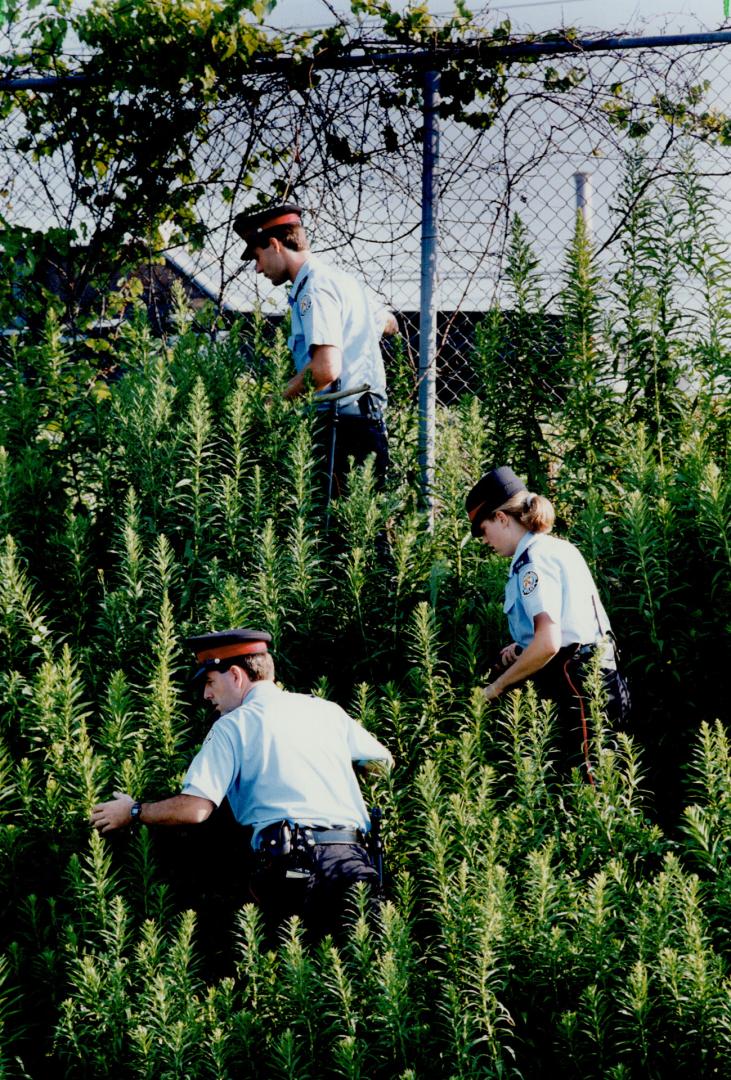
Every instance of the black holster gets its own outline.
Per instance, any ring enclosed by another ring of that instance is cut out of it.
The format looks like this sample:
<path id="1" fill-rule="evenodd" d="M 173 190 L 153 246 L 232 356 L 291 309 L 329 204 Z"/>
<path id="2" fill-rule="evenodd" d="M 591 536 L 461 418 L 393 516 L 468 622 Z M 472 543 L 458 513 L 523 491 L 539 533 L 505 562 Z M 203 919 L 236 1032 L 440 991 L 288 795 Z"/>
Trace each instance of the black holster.
<path id="1" fill-rule="evenodd" d="M 315 841 L 311 830 L 298 825 L 290 826 L 288 821 L 284 820 L 265 827 L 261 832 L 259 838 L 259 847 L 256 853 L 256 861 L 258 868 L 271 870 L 276 867 L 287 877 L 305 877 L 314 871 L 314 855 Z"/>
<path id="2" fill-rule="evenodd" d="M 383 410 L 379 399 L 369 391 L 360 396 L 358 400 L 358 407 L 362 417 L 366 419 L 375 420 L 383 420 Z"/>

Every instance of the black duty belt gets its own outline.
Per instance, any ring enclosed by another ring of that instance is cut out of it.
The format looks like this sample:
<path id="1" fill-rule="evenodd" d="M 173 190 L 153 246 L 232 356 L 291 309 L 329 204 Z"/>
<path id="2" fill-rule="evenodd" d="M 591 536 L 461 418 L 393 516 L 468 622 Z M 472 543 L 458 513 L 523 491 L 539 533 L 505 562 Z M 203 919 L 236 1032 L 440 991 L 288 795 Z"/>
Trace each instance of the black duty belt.
<path id="1" fill-rule="evenodd" d="M 310 827 L 308 831 L 311 831 L 316 844 L 363 844 L 364 840 L 363 834 L 359 830 L 337 829 L 323 829 L 316 827 Z"/>
<path id="2" fill-rule="evenodd" d="M 290 825 L 286 819 L 266 826 L 260 832 L 256 851 L 269 857 L 288 856 L 296 852 L 304 852 L 308 849 L 320 844 L 365 844 L 364 834 L 359 830 L 354 829 L 296 824 Z"/>
<path id="3" fill-rule="evenodd" d="M 611 668 L 616 668 L 616 660 L 613 645 L 609 642 L 599 642 L 579 645 L 574 655 L 578 658 L 584 660 L 591 660 L 598 650 L 602 649 L 601 660 L 601 667 L 606 669 Z"/>

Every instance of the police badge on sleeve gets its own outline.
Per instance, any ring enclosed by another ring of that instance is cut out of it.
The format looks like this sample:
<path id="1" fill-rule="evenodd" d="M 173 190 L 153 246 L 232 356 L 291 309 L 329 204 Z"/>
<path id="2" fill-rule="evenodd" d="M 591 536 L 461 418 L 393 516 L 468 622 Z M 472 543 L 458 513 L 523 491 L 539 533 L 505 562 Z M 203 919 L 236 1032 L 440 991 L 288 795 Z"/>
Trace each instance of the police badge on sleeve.
<path id="1" fill-rule="evenodd" d="M 533 570 L 528 570 L 523 576 L 521 586 L 522 594 L 526 596 L 534 591 L 538 584 L 538 574 Z"/>
<path id="2" fill-rule="evenodd" d="M 311 297 L 307 294 L 300 299 L 299 305 L 300 313 L 303 317 L 311 307 Z"/>

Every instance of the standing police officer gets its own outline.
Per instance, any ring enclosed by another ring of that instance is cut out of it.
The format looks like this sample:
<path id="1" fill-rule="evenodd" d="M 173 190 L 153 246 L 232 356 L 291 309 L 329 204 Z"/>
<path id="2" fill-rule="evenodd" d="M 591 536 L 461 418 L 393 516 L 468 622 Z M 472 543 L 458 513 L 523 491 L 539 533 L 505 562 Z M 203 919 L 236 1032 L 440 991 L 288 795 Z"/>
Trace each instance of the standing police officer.
<path id="1" fill-rule="evenodd" d="M 527 491 L 525 483 L 506 465 L 487 472 L 466 496 L 466 508 L 473 534 L 499 554 L 511 558 L 504 607 L 513 641 L 501 651 L 495 677 L 482 689 L 487 700 L 494 700 L 505 691 L 530 677 L 541 696 L 555 702 L 561 727 L 561 765 L 583 764 L 591 778 L 589 712 L 584 683 L 591 659 L 598 653 L 608 718 L 616 723 L 626 721 L 629 710 L 629 693 L 617 666 L 617 655 L 606 613 L 588 566 L 579 550 L 567 541 L 549 535 L 556 515 L 547 498 Z"/>
<path id="2" fill-rule="evenodd" d="M 380 896 L 379 877 L 364 843 L 370 822 L 352 764 L 376 762 L 391 767 L 391 753 L 336 704 L 320 698 L 281 691 L 274 682 L 274 663 L 268 648 L 271 635 L 260 631 L 234 629 L 193 638 L 188 642 L 200 665 L 195 679 L 205 681 L 203 696 L 220 713 L 184 778 L 181 794 L 156 802 L 144 802 L 117 791 L 111 801 L 94 806 L 90 821 L 102 834 L 138 822 L 150 825 L 201 824 L 227 796 L 236 821 L 251 828 L 255 865 L 249 888 L 272 930 L 289 915 L 299 914 L 313 937 L 340 930 L 347 888 L 362 880 L 376 902 Z"/>
<path id="3" fill-rule="evenodd" d="M 394 333 L 397 328 L 394 316 L 385 309 L 375 312 L 366 290 L 354 277 L 325 263 L 311 252 L 302 224 L 302 208 L 289 202 L 254 212 L 239 213 L 234 222 L 234 229 L 246 242 L 244 260 L 255 260 L 255 269 L 276 285 L 291 283 L 288 299 L 291 310 L 291 334 L 288 341 L 297 371 L 286 387 L 284 398 L 290 399 L 305 393 L 308 373 L 317 392 L 339 392 L 345 396 L 320 407 L 326 456 L 334 495 L 341 491 L 351 456 L 358 466 L 374 453 L 376 475 L 381 483 L 388 467 L 388 445 L 384 415 L 387 401 L 385 372 L 379 342 L 381 333 Z M 368 384 L 369 390 L 351 394 L 346 392 Z"/>

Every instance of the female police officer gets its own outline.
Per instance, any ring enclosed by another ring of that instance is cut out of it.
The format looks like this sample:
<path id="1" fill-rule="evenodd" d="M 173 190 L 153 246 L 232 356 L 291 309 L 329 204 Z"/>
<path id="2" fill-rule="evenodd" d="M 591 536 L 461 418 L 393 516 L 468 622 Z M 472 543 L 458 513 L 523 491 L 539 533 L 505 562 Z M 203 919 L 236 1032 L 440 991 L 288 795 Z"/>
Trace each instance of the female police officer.
<path id="1" fill-rule="evenodd" d="M 467 495 L 466 507 L 474 536 L 511 560 L 504 605 L 513 641 L 501 651 L 496 676 L 482 691 L 490 701 L 514 685 L 530 677 L 543 697 L 555 701 L 561 726 L 562 757 L 564 765 L 583 762 L 590 776 L 588 711 L 583 685 L 588 663 L 598 651 L 601 655 L 601 674 L 607 698 L 607 713 L 611 721 L 624 721 L 630 703 L 626 686 L 618 671 L 609 622 L 587 564 L 578 549 L 570 543 L 549 535 L 556 515 L 548 499 L 530 492 L 509 466 L 501 466 L 484 475 Z"/>

